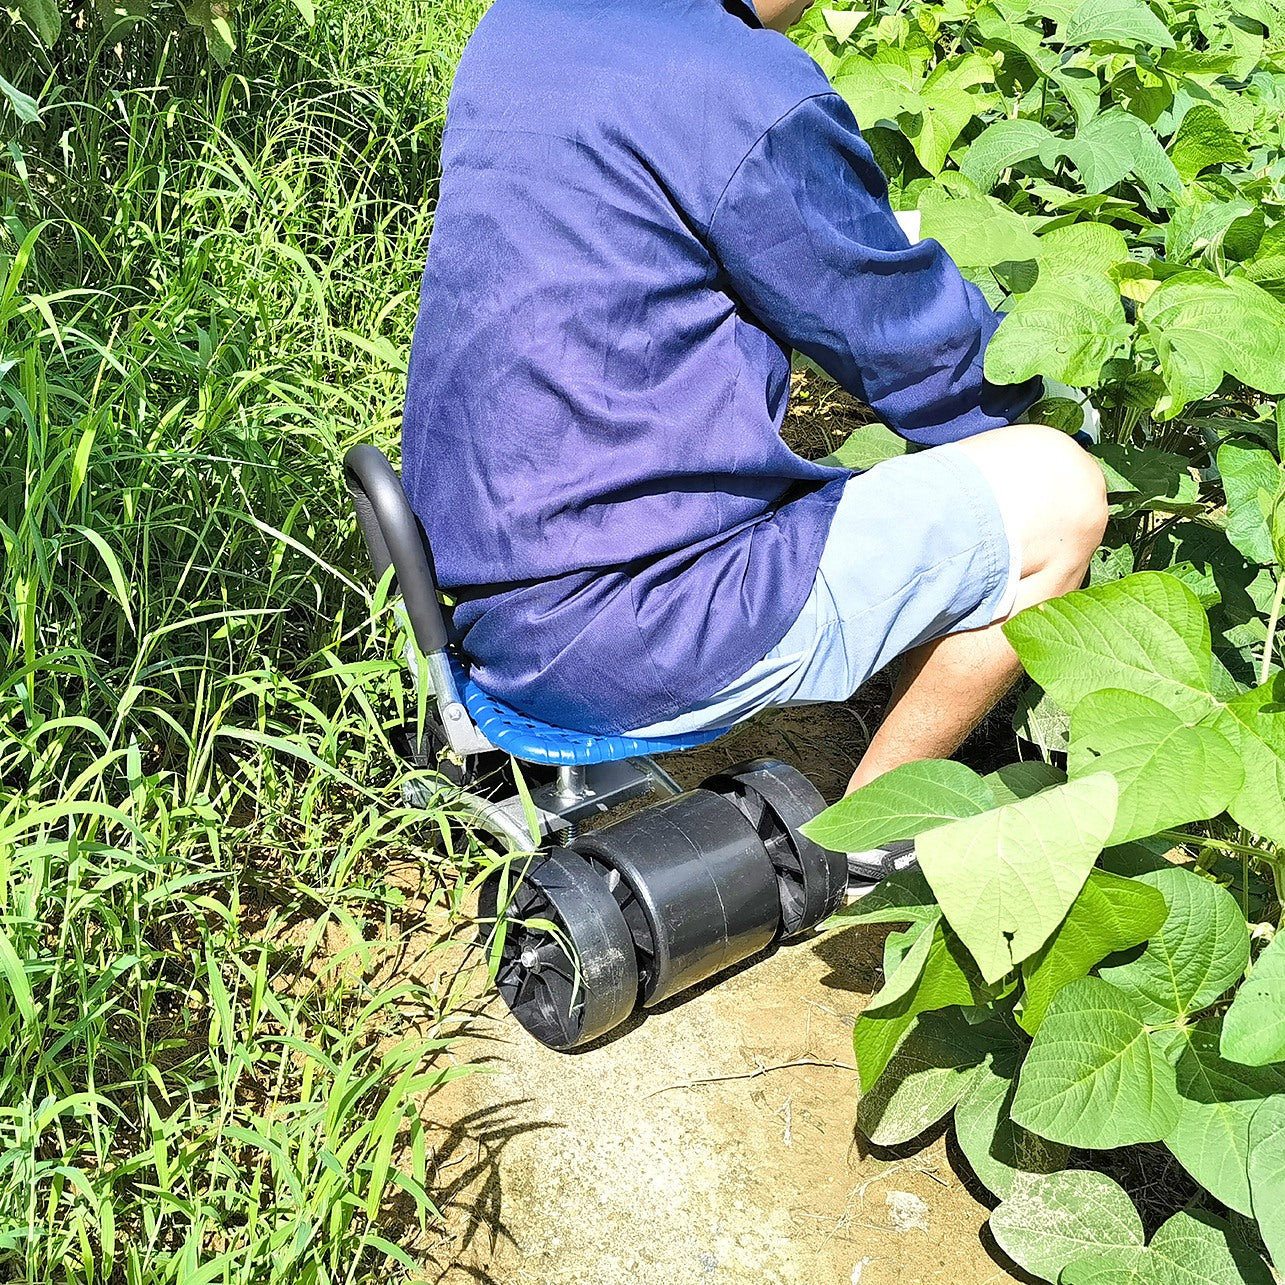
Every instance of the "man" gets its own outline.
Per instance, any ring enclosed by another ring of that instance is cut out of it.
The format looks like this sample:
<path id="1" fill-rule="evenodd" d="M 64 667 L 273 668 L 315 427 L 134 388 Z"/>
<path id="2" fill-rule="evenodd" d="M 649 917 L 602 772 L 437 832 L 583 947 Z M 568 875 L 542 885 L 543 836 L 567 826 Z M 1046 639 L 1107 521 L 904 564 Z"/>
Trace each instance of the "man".
<path id="1" fill-rule="evenodd" d="M 896 655 L 905 658 L 887 715 L 852 777 L 852 789 L 909 760 L 949 756 L 1019 672 L 999 625 L 1016 611 L 1078 587 L 1105 525 L 1101 471 L 1072 439 L 1041 425 L 1012 426 L 1040 394 L 1039 381 L 1003 388 L 984 380 L 983 353 L 999 319 L 935 241 L 911 244 L 890 210 L 886 185 L 849 109 L 809 57 L 780 34 L 808 5 L 795 0 L 604 0 L 496 0 L 459 65 L 443 145 L 443 176 L 411 360 L 403 439 L 403 476 L 436 552 L 440 582 L 455 596 L 458 642 L 482 687 L 537 718 L 590 732 L 656 735 L 727 726 L 773 704 L 841 700 Z M 799 459 L 781 441 L 793 349 L 805 353 L 921 450 L 857 476 Z M 856 861 L 856 873 L 875 878 L 887 867 L 879 857 Z"/>

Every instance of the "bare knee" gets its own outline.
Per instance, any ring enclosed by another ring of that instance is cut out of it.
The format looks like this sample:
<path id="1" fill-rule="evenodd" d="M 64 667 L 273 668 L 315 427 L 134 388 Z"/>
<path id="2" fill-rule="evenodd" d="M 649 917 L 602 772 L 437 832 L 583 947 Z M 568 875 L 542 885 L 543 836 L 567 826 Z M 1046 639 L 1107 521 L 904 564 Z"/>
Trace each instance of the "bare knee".
<path id="1" fill-rule="evenodd" d="M 1042 425 L 1017 425 L 986 433 L 960 443 L 989 480 L 1010 532 L 1015 535 L 1022 551 L 1022 575 L 1047 581 L 1045 597 L 1077 586 L 1104 534 L 1107 517 L 1107 501 L 1103 474 L 1097 462 L 1065 433 Z"/>

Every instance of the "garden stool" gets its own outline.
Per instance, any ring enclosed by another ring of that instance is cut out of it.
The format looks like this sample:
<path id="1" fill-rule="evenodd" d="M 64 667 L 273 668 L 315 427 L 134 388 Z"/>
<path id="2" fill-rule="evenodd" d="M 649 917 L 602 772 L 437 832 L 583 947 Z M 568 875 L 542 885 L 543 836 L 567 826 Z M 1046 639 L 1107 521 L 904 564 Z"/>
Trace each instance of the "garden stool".
<path id="1" fill-rule="evenodd" d="M 808 931 L 838 908 L 846 888 L 846 859 L 808 840 L 799 829 L 825 807 L 819 792 L 794 768 L 776 759 L 759 759 L 728 769 L 684 793 L 655 756 L 708 743 L 722 730 L 659 739 L 594 735 L 544 724 L 507 706 L 477 687 L 452 645 L 448 610 L 440 601 L 428 540 L 389 461 L 375 446 L 365 444 L 350 448 L 344 460 L 346 477 L 377 580 L 392 566 L 410 634 L 406 659 L 414 677 L 426 670 L 435 711 L 424 734 L 407 735 L 403 749 L 417 764 L 442 770 L 460 789 L 459 804 L 511 857 L 486 876 L 479 895 L 479 916 L 500 934 L 497 987 L 519 1023 L 542 1043 L 563 1050 L 587 1044 L 623 1022 L 638 1005 L 654 1006 L 752 955 L 779 938 Z M 614 822 L 582 832 L 582 822 L 653 793 L 659 799 Z M 524 765 L 534 784 L 528 791 L 497 789 L 504 766 Z"/>

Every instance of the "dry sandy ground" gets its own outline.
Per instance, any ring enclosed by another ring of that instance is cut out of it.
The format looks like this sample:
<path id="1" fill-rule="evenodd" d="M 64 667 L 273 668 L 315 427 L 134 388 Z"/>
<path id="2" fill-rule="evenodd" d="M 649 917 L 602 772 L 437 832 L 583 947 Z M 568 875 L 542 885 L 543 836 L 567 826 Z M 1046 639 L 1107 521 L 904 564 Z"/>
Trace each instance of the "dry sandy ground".
<path id="1" fill-rule="evenodd" d="M 429 1280 L 523 1285 L 915 1285 L 920 1282 L 999 1283 L 1016 1279 L 985 1248 L 980 1233 L 988 1211 L 951 1166 L 941 1137 L 916 1155 L 864 1155 L 854 1131 L 858 1090 L 850 1036 L 855 1017 L 878 984 L 882 933 L 858 929 L 782 947 L 628 1024 L 599 1045 L 573 1055 L 553 1053 L 525 1034 L 494 999 L 479 1012 L 453 1053 L 462 1061 L 482 1061 L 490 1072 L 468 1075 L 431 1095 L 425 1117 L 453 1124 L 437 1130 L 434 1190 L 447 1219 Z M 807 765 L 827 797 L 838 795 L 863 729 L 838 726 L 795 710 L 668 766 L 687 785 L 733 760 L 768 751 Z"/>

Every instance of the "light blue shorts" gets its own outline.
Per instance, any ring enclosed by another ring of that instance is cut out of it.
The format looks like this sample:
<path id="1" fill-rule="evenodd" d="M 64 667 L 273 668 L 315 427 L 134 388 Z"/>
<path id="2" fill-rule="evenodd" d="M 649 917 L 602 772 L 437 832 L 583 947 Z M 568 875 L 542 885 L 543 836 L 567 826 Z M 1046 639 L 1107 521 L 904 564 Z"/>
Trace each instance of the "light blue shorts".
<path id="1" fill-rule="evenodd" d="M 732 726 L 770 707 L 846 701 L 864 681 L 906 650 L 942 636 L 988 625 L 1010 613 L 1021 568 L 1021 552 L 987 480 L 965 452 L 945 446 L 883 462 L 850 480 L 837 507 L 812 590 L 795 624 L 775 648 L 721 692 L 678 716 L 630 733 L 640 737 L 659 737 Z"/>

